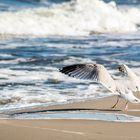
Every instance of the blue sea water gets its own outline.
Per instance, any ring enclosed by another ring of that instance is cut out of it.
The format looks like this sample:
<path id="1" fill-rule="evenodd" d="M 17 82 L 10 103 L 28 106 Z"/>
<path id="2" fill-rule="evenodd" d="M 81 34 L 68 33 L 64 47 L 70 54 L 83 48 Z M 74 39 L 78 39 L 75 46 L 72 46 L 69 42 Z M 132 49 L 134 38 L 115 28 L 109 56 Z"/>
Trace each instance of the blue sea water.
<path id="1" fill-rule="evenodd" d="M 75 102 L 81 100 L 95 99 L 110 95 L 110 93 L 100 86 L 96 84 L 92 84 L 92 81 L 82 81 L 68 77 L 60 73 L 58 69 L 64 66 L 77 63 L 86 63 L 90 62 L 103 64 L 108 69 L 111 74 L 117 75 L 117 71 L 116 68 L 118 64 L 123 63 L 128 65 L 140 76 L 139 72 L 140 70 L 140 33 L 139 29 L 140 21 L 140 10 L 139 6 L 140 2 L 137 0 L 119 0 L 111 3 L 109 0 L 102 1 L 96 0 L 91 0 L 83 1 L 85 0 L 69 1 L 51 1 L 15 0 L 0 0 L 0 109 L 1 111 L 13 108 L 13 109 L 17 108 L 35 106 L 46 106 L 54 104 L 59 104 L 71 102 Z"/>

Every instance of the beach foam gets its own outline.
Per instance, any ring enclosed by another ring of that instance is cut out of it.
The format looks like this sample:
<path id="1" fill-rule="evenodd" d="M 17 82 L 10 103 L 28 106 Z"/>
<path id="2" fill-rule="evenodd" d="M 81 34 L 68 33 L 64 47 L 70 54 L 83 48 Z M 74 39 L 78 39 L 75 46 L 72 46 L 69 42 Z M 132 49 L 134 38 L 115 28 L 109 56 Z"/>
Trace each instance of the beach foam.
<path id="1" fill-rule="evenodd" d="M 30 8 L 18 10 L 13 12 L 11 11 L 1 12 L 0 15 L 0 34 L 29 35 L 41 36 L 52 35 L 88 35 L 92 32 L 93 33 L 125 33 L 138 31 L 137 25 L 139 25 L 140 23 L 140 9 L 135 7 L 130 7 L 128 6 L 124 8 L 120 7 L 117 6 L 115 2 L 106 3 L 102 1 L 98 0 L 76 0 L 78 1 L 74 1 L 60 4 L 54 4 L 50 7 Z"/>

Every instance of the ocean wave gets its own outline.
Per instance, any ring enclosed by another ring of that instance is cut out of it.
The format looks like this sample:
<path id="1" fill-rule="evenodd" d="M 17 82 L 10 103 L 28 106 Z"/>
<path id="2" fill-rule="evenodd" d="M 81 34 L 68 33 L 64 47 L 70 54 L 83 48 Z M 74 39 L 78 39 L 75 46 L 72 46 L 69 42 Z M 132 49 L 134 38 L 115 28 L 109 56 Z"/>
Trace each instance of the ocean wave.
<path id="1" fill-rule="evenodd" d="M 0 13 L 0 34 L 5 35 L 5 34 L 16 35 L 31 35 L 36 36 L 59 35 L 70 35 L 75 36 L 79 35 L 81 36 L 88 35 L 91 33 L 125 33 L 134 32 L 138 31 L 138 26 L 140 23 L 140 8 L 125 6 L 126 7 L 117 6 L 115 2 L 106 3 L 102 1 L 98 0 L 76 0 L 78 1 L 73 1 L 65 3 L 58 4 L 54 4 L 50 7 L 34 8 L 23 9 L 13 12 L 9 11 Z"/>

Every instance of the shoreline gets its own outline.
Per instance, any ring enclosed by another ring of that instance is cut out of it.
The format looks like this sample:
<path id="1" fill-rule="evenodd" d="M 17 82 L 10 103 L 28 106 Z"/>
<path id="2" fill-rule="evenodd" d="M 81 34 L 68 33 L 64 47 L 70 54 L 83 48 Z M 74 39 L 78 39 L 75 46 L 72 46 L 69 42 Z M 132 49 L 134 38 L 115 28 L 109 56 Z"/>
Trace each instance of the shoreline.
<path id="1" fill-rule="evenodd" d="M 117 97 L 115 96 L 112 96 L 108 97 L 100 98 L 96 100 L 90 100 L 75 102 L 66 104 L 54 105 L 49 106 L 45 107 L 35 107 L 27 109 L 28 108 L 15 111 L 12 111 L 6 114 L 17 114 L 34 113 L 42 113 L 53 112 L 57 112 L 66 111 L 64 112 L 73 111 L 86 111 L 93 112 L 110 113 L 116 113 L 121 114 L 132 115 L 138 117 L 140 117 L 140 104 L 135 104 L 129 103 L 129 106 L 128 111 L 125 111 L 124 108 L 126 102 L 122 99 L 121 98 L 118 104 L 117 108 L 112 109 L 111 107 L 114 105 L 117 99 Z M 138 98 L 140 98 L 139 92 L 137 95 Z"/>
<path id="2" fill-rule="evenodd" d="M 105 140 L 126 140 L 130 139 L 139 140 L 140 135 L 139 130 L 140 126 L 140 122 L 119 122 L 99 121 L 93 120 L 71 119 L 36 119 L 23 119 L 17 120 L 19 119 L 1 119 L 0 122 L 0 140 L 14 140 L 18 139 L 23 140 L 32 140 L 30 139 L 39 140 L 69 140 L 73 139 L 80 140 L 96 140 L 100 139 Z M 42 111 L 43 114 L 50 110 L 55 111 L 57 110 L 58 112 L 62 110 L 66 112 L 71 109 L 76 110 L 82 110 L 90 112 L 113 113 L 131 115 L 135 116 L 140 117 L 140 105 L 130 104 L 129 103 L 129 108 L 128 112 L 120 110 L 124 107 L 124 102 L 122 99 L 120 102 L 117 109 L 110 110 L 112 109 L 108 108 L 111 107 L 114 103 L 116 101 L 116 97 L 107 97 L 102 99 L 90 101 L 81 102 L 62 105 L 57 105 L 46 107 L 30 109 L 25 110 L 21 110 L 17 112 L 12 112 L 14 113 L 18 113 L 31 112 L 33 111 L 38 113 Z"/>

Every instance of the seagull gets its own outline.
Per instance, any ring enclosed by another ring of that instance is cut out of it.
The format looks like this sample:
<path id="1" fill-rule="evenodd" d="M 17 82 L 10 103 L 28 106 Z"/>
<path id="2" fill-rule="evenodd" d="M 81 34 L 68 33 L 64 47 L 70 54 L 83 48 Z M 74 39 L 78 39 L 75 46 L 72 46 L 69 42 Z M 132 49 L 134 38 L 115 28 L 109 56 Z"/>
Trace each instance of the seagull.
<path id="1" fill-rule="evenodd" d="M 66 66 L 61 69 L 60 68 L 60 72 L 69 76 L 72 77 L 80 79 L 91 80 L 95 82 L 100 84 L 110 91 L 113 94 L 118 96 L 117 102 L 115 104 L 112 108 L 115 108 L 119 101 L 119 99 L 120 97 L 126 100 L 125 109 L 127 112 L 128 108 L 128 104 L 129 102 L 134 103 L 140 103 L 140 99 L 134 96 L 133 92 L 134 90 L 132 85 L 131 87 L 131 83 L 134 83 L 128 77 L 122 78 L 117 78 L 117 79 L 112 76 L 103 65 L 99 64 L 88 63 L 86 64 L 77 64 Z M 118 67 L 121 72 L 124 71 L 126 72 L 126 69 L 122 69 L 122 67 L 118 66 L 120 67 Z M 138 88 L 136 87 L 135 87 L 136 89 Z"/>
<path id="2" fill-rule="evenodd" d="M 138 76 L 126 65 L 124 64 L 120 64 L 122 65 L 118 65 L 118 69 L 124 76 L 124 81 L 127 82 L 127 86 L 129 87 L 129 91 L 130 89 L 133 93 L 140 92 L 140 80 Z M 119 96 L 117 100 L 117 101 L 113 107 L 111 108 L 115 108 L 117 105 L 119 101 Z"/>

